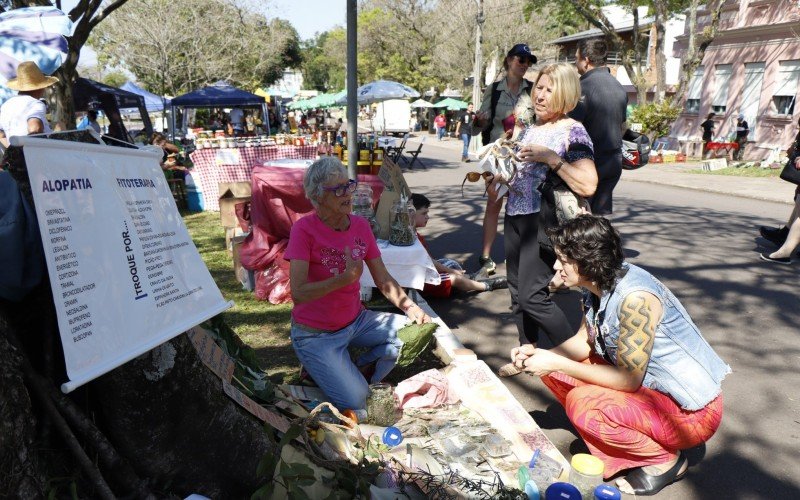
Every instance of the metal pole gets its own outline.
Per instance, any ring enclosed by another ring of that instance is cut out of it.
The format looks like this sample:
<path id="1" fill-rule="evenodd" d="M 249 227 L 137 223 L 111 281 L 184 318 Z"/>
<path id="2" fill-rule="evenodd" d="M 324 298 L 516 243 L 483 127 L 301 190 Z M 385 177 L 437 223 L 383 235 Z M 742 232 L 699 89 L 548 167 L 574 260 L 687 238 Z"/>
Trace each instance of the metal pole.
<path id="1" fill-rule="evenodd" d="M 357 0 L 347 0 L 347 55 L 346 59 L 347 71 L 346 80 L 347 102 L 347 140 L 348 162 L 348 171 L 350 179 L 357 179 L 357 163 L 359 156 L 357 130 L 358 109 L 357 94 Z"/>
<path id="2" fill-rule="evenodd" d="M 481 101 L 481 79 L 482 51 L 481 47 L 482 41 L 482 25 L 485 20 L 483 9 L 483 0 L 477 0 L 478 11 L 476 19 L 476 31 L 475 50 L 473 76 L 473 80 L 472 101 L 475 109 L 480 109 Z M 477 151 L 480 139 L 480 135 L 476 135 L 470 143 L 469 147 L 470 151 Z"/>

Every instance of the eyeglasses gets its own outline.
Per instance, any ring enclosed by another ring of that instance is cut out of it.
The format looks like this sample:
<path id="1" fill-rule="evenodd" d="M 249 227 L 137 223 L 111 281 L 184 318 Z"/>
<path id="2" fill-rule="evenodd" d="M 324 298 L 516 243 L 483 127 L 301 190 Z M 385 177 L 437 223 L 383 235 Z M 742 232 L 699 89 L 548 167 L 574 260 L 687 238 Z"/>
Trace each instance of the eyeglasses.
<path id="1" fill-rule="evenodd" d="M 323 186 L 322 189 L 326 191 L 332 192 L 335 196 L 340 197 L 353 193 L 356 189 L 358 181 L 350 179 L 348 182 L 336 186 L 328 187 Z"/>
<path id="2" fill-rule="evenodd" d="M 482 178 L 486 180 L 491 180 L 494 176 L 491 172 L 468 172 L 465 176 L 464 180 L 462 181 L 461 190 L 462 197 L 464 196 L 463 189 L 464 185 L 466 181 L 473 182 L 477 182 Z M 484 191 L 484 196 L 486 193 Z M 488 192 L 488 185 L 487 190 Z"/>
<path id="3" fill-rule="evenodd" d="M 527 56 L 518 55 L 515 57 L 517 57 L 519 64 L 531 65 L 532 64 L 532 60 Z"/>

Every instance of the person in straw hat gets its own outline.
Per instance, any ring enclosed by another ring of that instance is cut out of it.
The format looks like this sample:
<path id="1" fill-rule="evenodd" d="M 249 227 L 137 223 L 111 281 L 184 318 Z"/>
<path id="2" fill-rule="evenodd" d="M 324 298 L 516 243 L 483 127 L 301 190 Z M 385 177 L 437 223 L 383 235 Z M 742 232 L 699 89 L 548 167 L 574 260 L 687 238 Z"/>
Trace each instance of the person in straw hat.
<path id="1" fill-rule="evenodd" d="M 42 133 L 48 133 L 52 131 L 46 119 L 46 105 L 39 100 L 44 94 L 45 89 L 58 81 L 55 77 L 45 76 L 33 61 L 25 61 L 18 66 L 16 78 L 11 79 L 5 84 L 9 89 L 17 90 L 18 94 L 5 102 L 0 108 L 0 144 L 7 148 L 10 137 Z"/>

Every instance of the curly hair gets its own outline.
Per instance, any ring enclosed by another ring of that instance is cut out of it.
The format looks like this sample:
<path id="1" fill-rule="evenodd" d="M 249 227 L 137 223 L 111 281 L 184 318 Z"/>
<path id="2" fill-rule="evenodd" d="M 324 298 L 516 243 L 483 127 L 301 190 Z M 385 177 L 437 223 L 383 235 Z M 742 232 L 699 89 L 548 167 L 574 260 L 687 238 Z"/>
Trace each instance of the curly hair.
<path id="1" fill-rule="evenodd" d="M 556 228 L 551 228 L 546 231 L 552 242 L 557 255 L 562 255 L 575 262 L 579 274 L 590 281 L 595 282 L 601 291 L 610 291 L 615 285 L 620 270 L 624 261 L 620 236 L 607 219 L 587 214 L 579 216 Z"/>

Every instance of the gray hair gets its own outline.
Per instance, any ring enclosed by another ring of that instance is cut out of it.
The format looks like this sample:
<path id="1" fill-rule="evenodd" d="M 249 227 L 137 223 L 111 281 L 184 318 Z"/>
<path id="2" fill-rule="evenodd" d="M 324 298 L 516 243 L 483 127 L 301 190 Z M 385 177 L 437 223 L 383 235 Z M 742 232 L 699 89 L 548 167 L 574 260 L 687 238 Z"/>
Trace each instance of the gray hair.
<path id="1" fill-rule="evenodd" d="M 336 177 L 342 176 L 347 177 L 347 170 L 338 158 L 331 156 L 323 156 L 308 167 L 305 173 L 303 183 L 305 194 L 315 208 L 318 206 L 318 201 L 324 193 L 323 184 Z"/>

